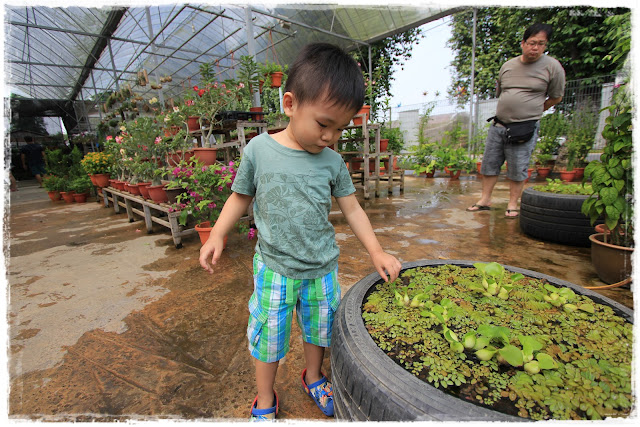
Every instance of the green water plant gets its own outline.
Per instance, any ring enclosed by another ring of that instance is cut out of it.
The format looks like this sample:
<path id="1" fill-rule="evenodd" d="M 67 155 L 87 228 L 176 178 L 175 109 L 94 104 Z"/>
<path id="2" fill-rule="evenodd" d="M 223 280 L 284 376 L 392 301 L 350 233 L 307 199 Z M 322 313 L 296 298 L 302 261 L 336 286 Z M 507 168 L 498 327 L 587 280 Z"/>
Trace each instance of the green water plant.
<path id="1" fill-rule="evenodd" d="M 631 387 L 631 372 L 633 325 L 612 309 L 572 290 L 543 280 L 516 274 L 491 263 L 479 263 L 475 268 L 447 265 L 407 269 L 396 281 L 377 284 L 363 303 L 362 318 L 373 340 L 390 358 L 420 379 L 463 399 L 517 416 L 535 420 L 552 419 L 595 419 L 629 416 L 635 403 Z M 510 288 L 506 299 L 486 294 L 493 283 L 500 289 Z"/>
<path id="2" fill-rule="evenodd" d="M 480 271 L 482 275 L 482 279 L 481 284 L 473 284 L 471 289 L 480 292 L 485 296 L 496 296 L 501 299 L 507 299 L 510 291 L 513 289 L 513 283 L 525 277 L 519 273 L 512 274 L 509 278 L 509 283 L 505 281 L 506 277 L 505 270 L 503 266 L 495 262 L 489 263 L 475 263 L 474 267 Z"/>

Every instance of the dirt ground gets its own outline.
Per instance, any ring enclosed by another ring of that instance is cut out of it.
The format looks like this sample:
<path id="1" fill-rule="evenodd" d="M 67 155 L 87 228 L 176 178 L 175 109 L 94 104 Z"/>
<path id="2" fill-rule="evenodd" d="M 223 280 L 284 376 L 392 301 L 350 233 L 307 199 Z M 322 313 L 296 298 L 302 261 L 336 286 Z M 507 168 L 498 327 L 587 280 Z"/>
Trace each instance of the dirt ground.
<path id="1" fill-rule="evenodd" d="M 176 249 L 167 228 L 154 224 L 154 233 L 147 235 L 143 220 L 130 223 L 125 215 L 94 201 L 84 204 L 53 202 L 34 182 L 23 181 L 8 199 L 4 244 L 8 298 L 9 356 L 8 417 L 13 420 L 96 421 L 175 419 L 184 420 L 246 420 L 255 393 L 253 361 L 246 348 L 247 303 L 252 290 L 252 258 L 255 242 L 233 233 L 214 275 L 209 275 L 198 264 L 200 243 L 196 235 L 183 238 L 183 248 Z M 602 286 L 591 264 L 589 248 L 577 248 L 535 240 L 521 233 L 517 220 L 504 218 L 508 192 L 507 182 L 501 178 L 495 191 L 492 212 L 469 213 L 464 210 L 480 198 L 480 180 L 474 175 L 457 180 L 406 177 L 406 190 L 366 201 L 358 194 L 383 247 L 404 262 L 426 259 L 450 259 L 497 262 L 540 272 L 584 286 Z M 280 399 L 280 420 L 327 420 L 300 387 L 300 374 L 304 367 L 299 329 L 294 324 L 291 351 L 281 363 L 275 385 Z M 343 293 L 373 270 L 366 253 L 335 205 L 330 216 L 341 251 L 338 270 Z M 631 289 L 617 288 L 600 293 L 633 308 Z M 325 372 L 330 376 L 328 352 L 325 358 Z"/>

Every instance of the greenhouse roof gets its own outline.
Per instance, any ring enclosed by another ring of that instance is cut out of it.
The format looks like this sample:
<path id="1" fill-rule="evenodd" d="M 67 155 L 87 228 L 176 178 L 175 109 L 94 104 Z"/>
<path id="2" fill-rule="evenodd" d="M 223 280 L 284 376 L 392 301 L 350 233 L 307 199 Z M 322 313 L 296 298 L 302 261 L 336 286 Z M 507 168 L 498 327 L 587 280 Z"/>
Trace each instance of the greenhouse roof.
<path id="1" fill-rule="evenodd" d="M 290 65 L 300 48 L 310 41 L 325 41 L 339 45 L 347 50 L 364 49 L 365 54 L 370 43 L 448 15 L 457 10 L 450 8 L 401 6 L 352 6 L 333 4 L 303 4 L 235 5 L 219 4 L 170 4 L 150 6 L 86 8 L 81 7 L 5 6 L 5 82 L 12 92 L 27 99 L 12 103 L 12 108 L 25 115 L 44 116 L 83 116 L 103 94 L 116 90 L 126 84 L 135 85 L 139 72 L 146 71 L 150 81 L 158 82 L 164 76 L 172 76 L 171 82 L 162 83 L 162 89 L 152 89 L 149 85 L 135 89 L 142 98 L 179 96 L 185 89 L 197 84 L 199 79 L 199 65 L 211 62 L 220 80 L 235 77 L 235 68 L 243 55 L 253 54 L 258 63 L 269 61 Z M 250 16 L 253 38 L 249 37 L 248 21 Z"/>

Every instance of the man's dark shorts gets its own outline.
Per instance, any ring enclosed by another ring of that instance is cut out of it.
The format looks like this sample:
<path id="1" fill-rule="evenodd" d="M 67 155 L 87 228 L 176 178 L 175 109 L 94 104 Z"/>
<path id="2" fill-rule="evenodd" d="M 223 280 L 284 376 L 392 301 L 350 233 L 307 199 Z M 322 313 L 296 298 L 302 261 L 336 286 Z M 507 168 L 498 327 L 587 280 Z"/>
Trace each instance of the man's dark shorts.
<path id="1" fill-rule="evenodd" d="M 31 165 L 30 168 L 31 173 L 34 177 L 37 175 L 45 175 L 46 173 L 45 165 L 44 164 L 41 164 L 37 165 Z"/>
<path id="2" fill-rule="evenodd" d="M 484 175 L 493 176 L 499 175 L 501 167 L 506 159 L 507 163 L 507 178 L 514 181 L 525 181 L 528 177 L 528 172 L 529 162 L 538 137 L 539 121 L 532 137 L 528 142 L 520 144 L 506 143 L 506 128 L 492 124 L 488 132 L 480 173 Z"/>

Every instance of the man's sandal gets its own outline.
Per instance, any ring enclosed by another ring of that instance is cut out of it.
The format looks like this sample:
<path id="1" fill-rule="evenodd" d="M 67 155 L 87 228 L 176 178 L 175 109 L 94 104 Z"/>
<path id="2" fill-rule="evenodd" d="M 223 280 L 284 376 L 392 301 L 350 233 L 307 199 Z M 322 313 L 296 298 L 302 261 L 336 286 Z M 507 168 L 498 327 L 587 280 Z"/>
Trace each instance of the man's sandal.
<path id="1" fill-rule="evenodd" d="M 474 205 L 466 209 L 467 211 L 472 212 L 483 211 L 492 209 L 491 208 L 491 207 L 487 205 L 483 205 L 475 204 Z"/>
<path id="2" fill-rule="evenodd" d="M 271 421 L 275 420 L 277 414 L 279 409 L 279 403 L 278 396 L 274 390 L 274 399 L 275 403 L 273 407 L 264 409 L 258 409 L 257 406 L 258 395 L 255 399 L 251 407 L 250 416 L 250 421 Z"/>
<path id="3" fill-rule="evenodd" d="M 519 209 L 507 209 L 505 213 L 505 217 L 511 219 L 517 218 L 519 215 Z M 511 215 L 511 213 L 515 213 L 515 215 Z"/>
<path id="4" fill-rule="evenodd" d="M 312 398 L 323 413 L 328 416 L 334 416 L 333 396 L 331 383 L 327 380 L 326 376 L 322 373 L 322 378 L 314 383 L 307 385 L 305 379 L 306 373 L 306 369 L 304 369 L 301 376 L 302 383 L 304 391 Z"/>

